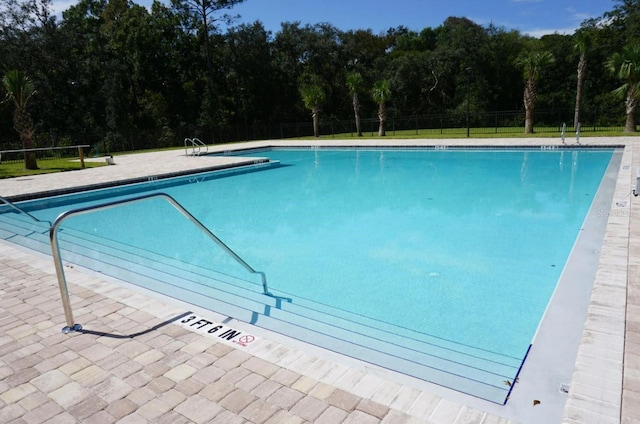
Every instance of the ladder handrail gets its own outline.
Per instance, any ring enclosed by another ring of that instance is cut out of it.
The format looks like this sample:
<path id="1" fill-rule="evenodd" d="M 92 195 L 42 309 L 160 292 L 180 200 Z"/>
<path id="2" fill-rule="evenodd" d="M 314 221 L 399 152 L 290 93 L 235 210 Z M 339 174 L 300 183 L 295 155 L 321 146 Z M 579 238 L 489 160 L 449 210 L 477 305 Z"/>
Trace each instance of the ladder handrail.
<path id="1" fill-rule="evenodd" d="M 0 201 L 1 201 L 20 213 L 21 213 L 27 216 L 33 220 L 40 223 L 46 223 L 50 225 L 51 225 L 51 221 L 44 221 L 37 218 L 24 210 L 11 202 L 7 199 L 1 196 L 0 197 Z"/>
<path id="2" fill-rule="evenodd" d="M 50 239 L 57 277 L 67 324 L 67 326 L 63 328 L 63 332 L 76 331 L 82 328 L 80 325 L 75 323 L 71 308 L 68 288 L 63 267 L 57 235 L 58 228 L 64 220 L 73 216 L 87 214 L 95 211 L 108 209 L 120 206 L 126 204 L 135 203 L 158 197 L 165 199 L 184 216 L 188 219 L 202 231 L 237 262 L 245 268 L 249 272 L 260 275 L 262 280 L 263 294 L 272 296 L 268 290 L 265 272 L 257 271 L 232 250 L 196 218 L 171 196 L 165 193 L 153 193 L 147 195 L 110 202 L 76 209 L 63 212 L 56 219 L 50 228 Z"/>
<path id="3" fill-rule="evenodd" d="M 200 140 L 200 139 L 194 137 L 192 140 L 193 142 L 199 144 L 197 145 L 201 146 L 205 148 L 205 153 L 208 153 L 208 145 Z M 199 147 L 198 154 L 200 154 L 200 149 Z"/>
<path id="4" fill-rule="evenodd" d="M 188 141 L 191 145 L 192 150 L 192 154 L 190 155 L 194 156 L 196 155 L 195 148 L 196 147 L 193 141 L 193 139 L 189 138 L 185 138 L 184 141 L 185 152 L 185 156 L 189 156 L 187 143 Z"/>
<path id="5" fill-rule="evenodd" d="M 208 153 L 208 145 L 207 145 L 199 139 L 195 137 L 193 138 L 185 138 L 184 142 L 185 148 L 185 155 L 188 156 L 188 151 L 187 142 L 191 143 L 192 151 L 192 156 L 199 156 L 201 152 L 201 148 L 204 147 L 205 149 L 205 153 Z M 197 148 L 197 153 L 196 151 Z"/>

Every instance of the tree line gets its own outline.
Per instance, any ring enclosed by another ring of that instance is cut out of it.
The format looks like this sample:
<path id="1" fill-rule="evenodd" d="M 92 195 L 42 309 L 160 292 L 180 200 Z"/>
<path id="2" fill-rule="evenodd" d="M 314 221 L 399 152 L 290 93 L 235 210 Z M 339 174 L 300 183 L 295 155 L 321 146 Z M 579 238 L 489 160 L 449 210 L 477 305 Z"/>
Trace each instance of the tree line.
<path id="1" fill-rule="evenodd" d="M 525 110 L 525 130 L 533 131 L 533 110 L 575 110 L 575 126 L 584 110 L 598 110 L 598 119 L 609 125 L 625 125 L 628 132 L 636 129 L 635 111 L 640 94 L 640 0 L 612 0 L 612 9 L 603 16 L 585 21 L 573 35 L 552 34 L 538 38 L 493 25 L 481 26 L 466 18 L 449 17 L 439 27 L 413 31 L 401 26 L 377 34 L 368 29 L 342 31 L 329 23 L 307 25 L 285 21 L 274 35 L 259 22 L 237 24 L 232 7 L 246 0 L 172 0 L 167 4 L 155 1 L 149 10 L 129 0 L 81 0 L 58 17 L 51 14 L 51 0 L 6 0 L 0 8 L 0 69 L 7 100 L 0 108 L 0 150 L 16 144 L 19 135 L 31 135 L 35 146 L 66 142 L 100 142 L 108 152 L 130 135 L 152 138 L 153 147 L 176 145 L 186 135 L 198 135 L 211 142 L 224 142 L 225 129 L 240 126 L 275 125 L 313 120 L 315 129 L 321 120 L 340 120 L 376 117 L 383 136 L 386 117 L 428 114 Z M 26 81 L 31 89 L 21 110 L 17 102 L 15 81 Z M 15 123 L 19 109 L 22 122 Z"/>

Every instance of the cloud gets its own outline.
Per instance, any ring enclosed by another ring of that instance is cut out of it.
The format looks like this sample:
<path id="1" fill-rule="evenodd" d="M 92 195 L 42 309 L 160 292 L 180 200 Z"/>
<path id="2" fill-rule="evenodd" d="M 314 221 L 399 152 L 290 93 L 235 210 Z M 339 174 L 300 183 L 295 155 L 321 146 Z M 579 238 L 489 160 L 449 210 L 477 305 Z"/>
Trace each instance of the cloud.
<path id="1" fill-rule="evenodd" d="M 516 30 L 522 34 L 537 38 L 539 38 L 545 35 L 557 34 L 566 35 L 571 35 L 575 33 L 582 21 L 576 21 L 575 25 L 564 28 L 539 28 L 541 27 L 527 29 L 521 24 L 517 24 L 513 22 L 505 22 L 507 21 L 497 22 L 489 19 L 479 18 L 468 18 L 476 23 L 483 26 L 494 25 L 498 27 L 506 28 L 507 30 L 512 29 Z M 526 1 L 524 0 L 511 0 L 514 1 Z"/>
<path id="2" fill-rule="evenodd" d="M 564 10 L 568 13 L 565 16 L 567 17 L 566 21 L 569 26 L 562 28 L 534 28 L 526 30 L 521 30 L 522 33 L 536 38 L 539 38 L 545 35 L 557 34 L 566 35 L 573 35 L 580 27 L 580 26 L 584 21 L 595 17 L 593 14 L 582 12 L 572 7 L 568 7 Z M 544 0 L 511 0 L 512 2 L 519 3 L 536 3 Z"/>
<path id="3" fill-rule="evenodd" d="M 601 18 L 602 14 L 598 15 L 598 14 L 584 12 L 573 7 L 568 7 L 564 10 L 571 16 L 571 18 L 578 22 L 582 23 L 586 20 L 591 19 Z"/>
<path id="4" fill-rule="evenodd" d="M 574 34 L 578 27 L 564 28 L 537 28 L 523 31 L 521 32 L 532 37 L 539 38 L 545 35 L 557 34 L 564 35 L 570 35 Z"/>
<path id="5" fill-rule="evenodd" d="M 592 18 L 595 16 L 585 13 L 575 13 L 575 11 L 572 15 L 573 19 L 574 19 L 581 22 L 588 19 Z"/>

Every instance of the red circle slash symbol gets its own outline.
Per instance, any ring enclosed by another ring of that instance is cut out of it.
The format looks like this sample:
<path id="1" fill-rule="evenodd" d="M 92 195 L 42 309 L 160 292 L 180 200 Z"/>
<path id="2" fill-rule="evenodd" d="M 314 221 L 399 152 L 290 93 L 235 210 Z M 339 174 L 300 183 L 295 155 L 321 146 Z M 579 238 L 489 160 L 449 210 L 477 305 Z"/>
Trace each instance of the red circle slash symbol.
<path id="1" fill-rule="evenodd" d="M 255 339 L 255 337 L 251 335 L 243 335 L 245 336 L 241 336 L 238 340 L 239 343 L 245 345 L 250 343 L 254 341 Z"/>

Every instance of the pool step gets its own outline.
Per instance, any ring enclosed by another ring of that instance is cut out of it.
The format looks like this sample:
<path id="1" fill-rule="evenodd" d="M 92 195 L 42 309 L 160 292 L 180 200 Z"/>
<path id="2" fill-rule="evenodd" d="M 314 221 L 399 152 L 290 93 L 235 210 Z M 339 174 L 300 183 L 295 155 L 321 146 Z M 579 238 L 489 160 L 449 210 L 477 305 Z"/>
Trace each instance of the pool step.
<path id="1" fill-rule="evenodd" d="M 72 253 L 90 257 L 89 246 L 95 250 L 96 243 L 100 252 L 97 256 L 113 257 L 113 263 L 120 268 L 119 264 L 125 261 L 142 264 L 159 271 L 164 275 L 185 276 L 185 272 L 189 272 L 187 279 L 198 284 L 207 285 L 211 279 L 232 285 L 231 290 L 242 288 L 250 290 L 249 295 L 261 290 L 261 283 L 257 277 L 253 277 L 253 282 L 247 279 L 215 272 L 187 264 L 181 261 L 151 252 L 115 242 L 107 242 L 102 238 L 72 230 L 64 229 L 64 237 L 74 236 L 75 244 L 67 244 L 66 240 L 60 243 L 67 248 L 67 254 Z M 342 310 L 297 297 L 294 306 L 300 306 L 321 318 L 325 315 L 344 319 L 377 329 L 381 329 L 405 337 L 415 338 L 419 333 L 360 315 L 354 315 Z M 471 347 L 464 346 L 439 338 L 422 335 L 424 343 L 441 345 L 449 350 L 465 349 L 473 351 Z M 505 359 L 502 355 L 494 354 L 481 350 L 476 350 L 474 356 L 486 357 L 486 359 L 499 362 Z M 42 238 L 43 252 L 49 253 L 48 239 Z M 275 292 L 282 298 L 291 297 L 288 293 Z M 244 276 L 248 275 L 245 270 L 241 269 Z M 175 272 L 180 268 L 180 273 Z"/>
<path id="2" fill-rule="evenodd" d="M 210 269 L 204 269 L 189 265 L 184 262 L 146 250 L 113 241 L 84 232 L 66 228 L 61 228 L 58 233 L 59 244 L 63 253 L 63 260 L 67 261 L 78 260 L 89 268 L 103 272 L 102 265 L 112 265 L 119 269 L 128 269 L 120 264 L 136 264 L 149 267 L 147 271 L 153 273 L 157 268 L 161 275 L 170 274 L 180 269 L 190 268 L 194 274 L 199 272 L 203 274 L 202 281 L 212 279 L 245 288 L 261 287 L 261 281 L 258 275 L 252 277 L 254 281 L 229 275 Z M 17 243 L 46 254 L 51 254 L 51 248 L 49 238 L 49 228 L 44 224 L 36 224 L 19 216 L 9 217 L 0 215 L 0 238 L 11 239 Z M 247 271 L 240 269 L 245 276 Z M 211 248 L 217 248 L 213 243 Z"/>
<path id="3" fill-rule="evenodd" d="M 130 246 L 98 240 L 92 235 L 63 229 L 60 243 L 65 261 L 98 269 L 104 273 L 199 306 L 339 353 L 358 358 L 373 364 L 498 403 L 504 402 L 510 388 L 504 381 L 513 381 L 520 365 L 521 360 L 459 344 L 402 328 L 303 299 L 291 299 L 289 295 L 273 290 L 275 297 L 261 294 L 261 286 L 256 282 L 213 272 Z M 1 237 L 47 254 L 51 253 L 46 226 L 24 221 L 0 214 Z"/>

